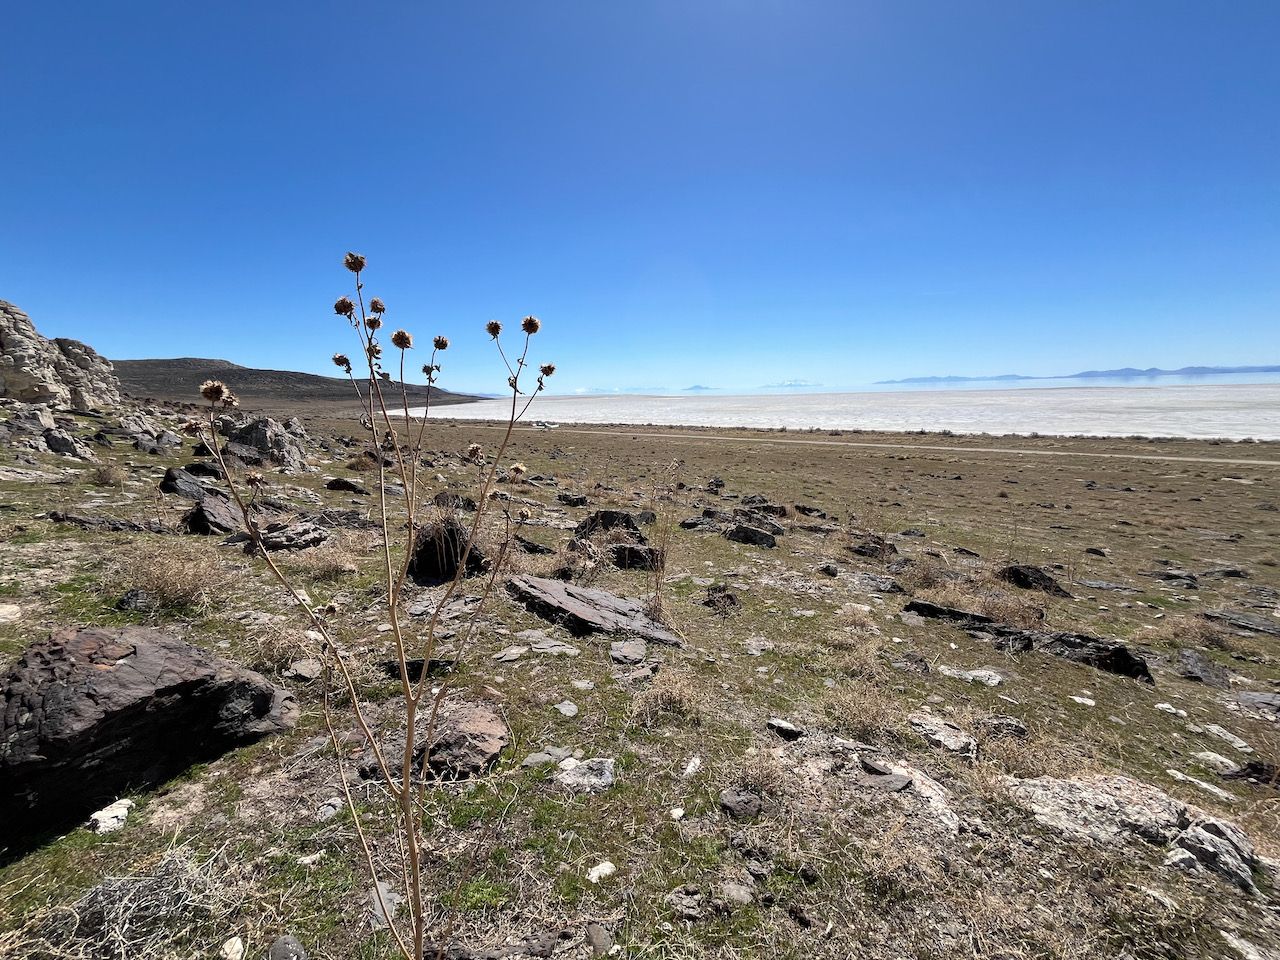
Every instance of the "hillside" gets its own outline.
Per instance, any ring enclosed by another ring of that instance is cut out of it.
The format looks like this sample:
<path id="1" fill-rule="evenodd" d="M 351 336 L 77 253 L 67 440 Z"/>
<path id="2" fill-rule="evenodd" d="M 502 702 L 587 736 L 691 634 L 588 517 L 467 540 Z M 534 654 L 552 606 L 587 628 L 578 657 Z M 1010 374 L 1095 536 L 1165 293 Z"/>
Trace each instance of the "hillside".
<path id="1" fill-rule="evenodd" d="M 345 379 L 298 372 L 248 368 L 224 360 L 196 358 L 125 360 L 112 361 L 123 391 L 136 398 L 188 402 L 196 399 L 200 382 L 212 377 L 223 380 L 240 398 L 245 407 L 255 409 L 313 407 L 317 404 L 334 410 L 354 406 L 354 397 L 350 383 Z M 450 404 L 471 401 L 476 397 L 432 389 L 432 403 Z M 428 387 L 409 383 L 409 400 L 415 403 L 426 402 Z"/>

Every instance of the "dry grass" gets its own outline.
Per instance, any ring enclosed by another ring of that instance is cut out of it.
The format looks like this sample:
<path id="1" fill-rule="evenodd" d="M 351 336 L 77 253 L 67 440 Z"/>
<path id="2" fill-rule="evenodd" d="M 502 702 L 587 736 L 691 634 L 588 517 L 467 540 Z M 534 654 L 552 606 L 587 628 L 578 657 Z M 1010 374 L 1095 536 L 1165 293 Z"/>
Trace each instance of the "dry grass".
<path id="1" fill-rule="evenodd" d="M 818 709 L 825 718 L 827 727 L 841 736 L 869 743 L 897 742 L 903 740 L 907 731 L 904 706 L 897 698 L 875 683 L 862 679 L 851 679 L 826 692 L 818 702 Z"/>
<path id="2" fill-rule="evenodd" d="M 102 487 L 122 487 L 127 477 L 127 473 L 115 463 L 98 465 L 89 473 L 89 481 L 92 485 Z"/>
<path id="3" fill-rule="evenodd" d="M 231 927 L 229 919 L 242 900 L 217 859 L 196 862 L 185 850 L 171 850 L 147 869 L 125 876 L 109 877 L 67 907 L 46 909 L 32 916 L 22 928 L 0 936 L 0 956 L 46 960 L 157 960 L 180 956 L 202 956 L 210 944 L 222 941 Z"/>
<path id="4" fill-rule="evenodd" d="M 689 725 L 695 725 L 701 722 L 701 699 L 691 678 L 685 674 L 663 669 L 648 686 L 634 696 L 631 706 L 631 721 L 639 726 L 650 727 L 666 722 L 679 721 Z"/>
<path id="5" fill-rule="evenodd" d="M 295 572 L 316 580 L 327 581 L 338 581 L 358 573 L 358 555 L 348 542 L 334 538 L 314 548 L 297 552 L 283 561 L 283 565 L 291 572 Z"/>
<path id="6" fill-rule="evenodd" d="M 1045 621 L 1045 610 L 1028 595 L 1013 593 L 1000 587 L 992 577 L 979 580 L 963 580 L 948 582 L 921 592 L 922 598 L 934 603 L 988 616 L 1000 623 L 1031 629 L 1042 627 Z"/>
<path id="7" fill-rule="evenodd" d="M 782 798 L 786 792 L 786 770 L 782 763 L 772 752 L 753 749 L 736 760 L 727 770 L 722 784 L 724 787 L 741 789 L 753 793 L 759 797 L 777 800 Z"/>
<path id="8" fill-rule="evenodd" d="M 201 612 L 212 606 L 216 598 L 228 591 L 228 581 L 235 573 L 222 564 L 211 546 L 204 543 L 169 538 L 164 540 L 141 540 L 121 548 L 108 561 L 109 588 L 114 593 L 123 594 L 129 591 L 139 591 L 156 607 L 164 610 L 188 613 Z"/>

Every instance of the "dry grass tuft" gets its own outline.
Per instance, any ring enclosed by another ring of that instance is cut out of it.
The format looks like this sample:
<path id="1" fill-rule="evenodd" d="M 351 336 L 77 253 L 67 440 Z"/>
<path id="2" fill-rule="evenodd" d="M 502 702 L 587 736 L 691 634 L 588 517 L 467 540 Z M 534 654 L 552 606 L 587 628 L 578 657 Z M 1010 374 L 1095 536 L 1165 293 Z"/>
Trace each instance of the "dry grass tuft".
<path id="1" fill-rule="evenodd" d="M 90 472 L 89 479 L 91 484 L 101 487 L 122 487 L 128 475 L 122 468 L 115 464 L 103 464 L 95 468 Z"/>
<path id="2" fill-rule="evenodd" d="M 826 692 L 818 702 L 818 708 L 826 720 L 826 726 L 842 737 L 870 743 L 899 742 L 906 737 L 907 727 L 903 705 L 891 694 L 876 684 L 862 679 L 851 679 Z"/>
<path id="3" fill-rule="evenodd" d="M 921 591 L 922 598 L 934 603 L 988 616 L 1000 623 L 1031 629 L 1043 627 L 1046 612 L 1027 595 L 1012 593 L 1000 586 L 993 578 L 987 577 L 980 580 L 962 580 L 952 581 Z"/>
<path id="4" fill-rule="evenodd" d="M 786 771 L 782 763 L 771 751 L 752 750 L 737 759 L 728 771 L 723 786 L 749 791 L 762 798 L 780 799 L 785 795 Z"/>
<path id="5" fill-rule="evenodd" d="M 647 688 L 636 694 L 631 705 L 631 721 L 641 726 L 648 727 L 675 720 L 696 726 L 701 720 L 701 699 L 691 679 L 685 674 L 664 670 L 657 675 Z"/>
<path id="6" fill-rule="evenodd" d="M 171 539 L 162 541 L 144 540 L 129 544 L 114 555 L 108 563 L 109 589 L 118 594 L 139 590 L 153 606 L 161 609 L 184 612 L 200 612 L 210 607 L 218 596 L 227 592 L 229 570 L 221 564 L 218 557 L 206 543 Z"/>
<path id="7" fill-rule="evenodd" d="M 22 928 L 0 936 L 0 955 L 45 960 L 160 960 L 171 957 L 203 955 L 202 947 L 225 936 L 230 918 L 241 901 L 214 859 L 199 863 L 183 850 L 171 850 L 148 869 L 126 876 L 110 877 L 85 893 L 73 905 L 40 911 Z"/>
<path id="8" fill-rule="evenodd" d="M 322 581 L 336 581 L 358 574 L 358 558 L 349 545 L 339 540 L 332 539 L 316 547 L 301 551 L 283 561 L 289 570 Z"/>

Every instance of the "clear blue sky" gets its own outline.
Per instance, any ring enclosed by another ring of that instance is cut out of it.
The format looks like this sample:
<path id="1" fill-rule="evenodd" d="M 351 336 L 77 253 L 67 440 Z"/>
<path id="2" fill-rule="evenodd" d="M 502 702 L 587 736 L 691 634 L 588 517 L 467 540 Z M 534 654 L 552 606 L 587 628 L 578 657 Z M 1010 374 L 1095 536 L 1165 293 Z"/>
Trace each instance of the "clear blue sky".
<path id="1" fill-rule="evenodd" d="M 340 256 L 349 248 L 369 256 L 368 290 L 389 302 L 389 323 L 454 338 L 442 385 L 477 391 L 502 387 L 480 330 L 486 319 L 538 314 L 546 324 L 537 357 L 558 362 L 557 388 L 707 385 L 738 389 L 797 379 L 838 387 L 918 374 L 1055 373 L 1109 366 L 1280 363 L 1280 2 L 1255 2 L 859 2 L 424 2 L 106 2 L 10 3 L 4 12 L 0 92 L 0 297 L 23 305 L 46 334 L 81 337 L 111 357 L 212 356 L 253 365 L 327 371 L 329 353 L 353 346 L 329 305 L 347 286 Z"/>

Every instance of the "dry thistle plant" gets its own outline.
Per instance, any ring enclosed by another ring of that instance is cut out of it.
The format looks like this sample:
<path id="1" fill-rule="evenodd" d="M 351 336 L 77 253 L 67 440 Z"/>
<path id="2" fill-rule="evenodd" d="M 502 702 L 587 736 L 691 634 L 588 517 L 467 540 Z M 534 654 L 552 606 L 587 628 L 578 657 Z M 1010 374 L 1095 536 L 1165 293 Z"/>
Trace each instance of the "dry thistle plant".
<path id="1" fill-rule="evenodd" d="M 415 759 L 433 745 L 438 714 L 451 686 L 451 676 L 432 689 L 427 670 L 412 671 L 410 661 L 431 662 L 444 609 L 460 592 L 513 429 L 556 370 L 552 363 L 540 366 L 534 384 L 527 388 L 530 343 L 542 323 L 530 315 L 519 324 L 524 339 L 519 353 L 508 355 L 501 340 L 503 324 L 493 319 L 484 327 L 505 367 L 511 403 L 502 440 L 491 458 L 473 443 L 464 459 L 475 467 L 478 489 L 475 514 L 463 532 L 456 569 L 437 599 L 424 628 L 410 638 L 402 621 L 402 602 L 419 534 L 433 514 L 432 496 L 426 495 L 422 453 L 431 405 L 430 388 L 420 417 L 411 412 L 404 375 L 407 352 L 414 348 L 414 335 L 398 328 L 388 338 L 399 377 L 398 385 L 384 368 L 383 326 L 387 307 L 379 297 L 363 298 L 365 257 L 348 252 L 343 264 L 354 276 L 354 298 L 341 296 L 333 304 L 334 313 L 345 320 L 358 340 L 357 362 L 340 352 L 333 355 L 333 363 L 348 376 L 361 408 L 361 422 L 370 439 L 370 470 L 377 470 L 377 542 L 391 639 L 399 669 L 400 690 L 392 713 L 406 727 L 403 748 L 395 741 L 395 756 L 387 752 L 373 727 L 356 678 L 359 662 L 335 640 L 338 632 L 310 602 L 265 547 L 255 515 L 255 501 L 265 483 L 259 474 L 237 479 L 217 440 L 218 413 L 239 405 L 234 395 L 221 381 L 207 380 L 199 390 L 208 404 L 205 441 L 227 477 L 227 485 L 258 556 L 322 639 L 322 648 L 314 653 L 325 665 L 324 714 L 347 803 L 380 909 L 398 953 L 407 960 L 422 960 L 430 919 L 437 914 L 425 901 L 424 817 L 431 816 L 424 797 L 430 772 L 425 754 L 415 774 Z M 355 722 L 370 747 L 387 791 L 390 810 L 372 813 L 354 800 L 345 771 L 347 758 L 335 731 L 333 687 L 348 701 Z M 508 515 L 502 543 L 462 628 L 451 624 L 460 642 L 453 655 L 460 662 L 490 595 L 511 541 L 511 521 Z M 379 823 L 399 850 L 394 879 L 383 885 L 371 832 Z M 435 385 L 442 368 L 437 357 L 450 346 L 447 337 L 435 336 L 427 363 L 420 367 L 429 388 Z M 389 471 L 405 489 L 399 517 L 392 518 L 388 492 Z M 407 918 L 399 917 L 383 891 L 399 885 Z M 449 922 L 439 940 L 442 954 L 452 927 Z M 519 463 L 507 471 L 517 481 L 525 470 Z"/>

